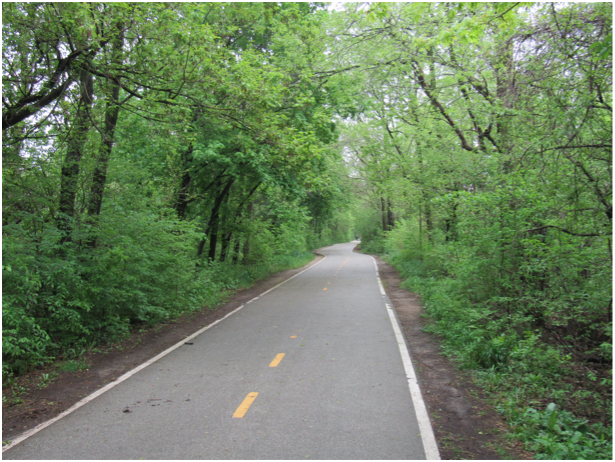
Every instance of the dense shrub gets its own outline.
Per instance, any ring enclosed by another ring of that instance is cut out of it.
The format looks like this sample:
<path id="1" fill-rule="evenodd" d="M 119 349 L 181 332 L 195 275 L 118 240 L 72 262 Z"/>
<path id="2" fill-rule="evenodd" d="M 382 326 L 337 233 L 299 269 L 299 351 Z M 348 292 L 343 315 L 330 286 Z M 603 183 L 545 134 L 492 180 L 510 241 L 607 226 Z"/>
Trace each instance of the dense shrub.
<path id="1" fill-rule="evenodd" d="M 198 310 L 206 306 L 213 307 L 232 291 L 244 287 L 277 271 L 306 264 L 313 256 L 306 248 L 304 235 L 297 229 L 284 228 L 276 237 L 265 228 L 254 234 L 250 260 L 238 265 L 230 261 L 207 263 L 196 259 L 195 247 L 201 235 L 193 224 L 147 212 L 126 211 L 103 216 L 96 236 L 83 232 L 74 234 L 82 239 L 61 244 L 58 229 L 44 223 L 37 234 L 28 234 L 23 226 L 4 226 L 3 242 L 3 374 L 20 373 L 44 363 L 71 348 L 83 347 L 102 341 L 114 341 L 127 333 L 131 325 L 163 322 L 185 312 Z M 96 249 L 86 244 L 93 238 L 98 239 Z"/>
<path id="2" fill-rule="evenodd" d="M 566 274 L 558 270 L 553 275 L 547 270 L 544 277 L 560 281 L 569 291 L 534 290 L 529 283 L 497 271 L 501 261 L 498 251 L 483 234 L 474 234 L 473 246 L 469 239 L 449 242 L 435 239 L 421 251 L 410 221 L 402 221 L 388 234 L 384 244 L 386 257 L 400 272 L 406 288 L 420 294 L 426 313 L 433 321 L 426 329 L 441 337 L 443 352 L 455 359 L 461 367 L 472 370 L 477 382 L 492 394 L 496 406 L 507 416 L 513 432 L 542 458 L 609 458 L 612 450 L 609 425 L 611 420 L 610 373 L 607 367 L 611 352 L 603 351 L 601 358 L 607 368 L 587 361 L 597 353 L 593 344 L 591 336 L 578 335 L 574 338 L 575 348 L 556 342 L 553 332 L 583 318 L 592 320 L 598 328 L 606 328 L 599 310 L 593 310 L 600 303 L 606 303 L 605 291 L 591 282 L 572 278 L 562 281 Z M 535 265 L 564 265 L 563 259 L 577 259 L 578 255 L 562 254 L 558 243 L 552 243 L 550 248 L 544 248 L 540 256 L 533 254 L 528 258 Z M 595 286 L 594 294 L 584 297 L 589 303 L 572 306 L 570 294 L 579 284 Z M 534 410 L 549 402 L 554 403 L 545 411 Z M 593 271 L 596 278 L 602 278 L 602 271 Z M 595 372 L 587 374 L 588 367 Z"/>

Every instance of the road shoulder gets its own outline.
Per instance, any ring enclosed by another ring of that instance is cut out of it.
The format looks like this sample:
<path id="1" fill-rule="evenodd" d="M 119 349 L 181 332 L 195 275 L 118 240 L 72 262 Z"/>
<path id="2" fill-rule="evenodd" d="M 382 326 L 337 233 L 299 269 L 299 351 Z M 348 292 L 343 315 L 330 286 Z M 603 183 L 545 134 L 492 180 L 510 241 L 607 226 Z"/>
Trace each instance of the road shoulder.
<path id="1" fill-rule="evenodd" d="M 498 460 L 505 459 L 531 459 L 531 454 L 524 451 L 522 445 L 510 443 L 505 437 L 506 423 L 487 401 L 482 393 L 472 382 L 468 374 L 456 368 L 452 362 L 441 354 L 438 339 L 433 335 L 422 331 L 428 321 L 423 316 L 419 296 L 400 287 L 402 281 L 393 267 L 374 255 L 385 290 L 395 309 L 402 327 L 411 355 L 434 431 L 442 459 Z"/>

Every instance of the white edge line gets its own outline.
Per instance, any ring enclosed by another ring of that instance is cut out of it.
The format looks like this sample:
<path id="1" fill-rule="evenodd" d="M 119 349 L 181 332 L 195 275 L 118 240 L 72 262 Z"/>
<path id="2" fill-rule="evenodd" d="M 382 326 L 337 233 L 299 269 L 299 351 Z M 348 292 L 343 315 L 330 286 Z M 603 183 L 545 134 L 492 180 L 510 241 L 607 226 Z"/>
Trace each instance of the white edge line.
<path id="1" fill-rule="evenodd" d="M 10 444 L 2 448 L 3 453 L 13 447 L 64 417 L 70 414 L 86 404 L 155 362 L 199 335 L 240 310 L 245 306 L 277 288 L 317 265 L 327 258 L 324 254 L 324 258 L 305 269 L 285 280 L 235 309 L 216 321 L 202 328 L 169 348 L 161 353 L 126 373 L 117 379 L 79 401 L 69 408 L 57 416 L 23 433 L 19 436 L 12 440 Z"/>
<path id="2" fill-rule="evenodd" d="M 409 350 L 407 346 L 396 316 L 391 305 L 385 301 L 385 305 L 394 331 L 407 377 L 409 389 L 414 406 L 425 453 L 426 460 L 441 460 L 440 455 L 433 430 L 426 407 L 413 366 Z M 376 261 L 372 256 L 376 269 L 377 280 L 383 295 L 385 294 L 378 270 Z"/>
<path id="3" fill-rule="evenodd" d="M 377 279 L 377 280 L 381 294 L 384 296 L 386 296 L 386 292 L 385 291 L 379 275 L 379 271 L 378 269 L 376 259 L 375 261 L 374 257 L 371 257 L 373 260 L 375 268 Z"/>

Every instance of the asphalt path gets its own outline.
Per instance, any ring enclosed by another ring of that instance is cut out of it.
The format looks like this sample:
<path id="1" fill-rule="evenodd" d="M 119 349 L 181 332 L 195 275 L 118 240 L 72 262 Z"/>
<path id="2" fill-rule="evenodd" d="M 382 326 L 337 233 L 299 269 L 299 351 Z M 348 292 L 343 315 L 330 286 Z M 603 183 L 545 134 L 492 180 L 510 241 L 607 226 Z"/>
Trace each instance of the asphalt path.
<path id="1" fill-rule="evenodd" d="M 247 304 L 235 313 L 64 417 L 4 452 L 6 459 L 426 459 L 424 444 L 409 387 L 399 340 L 394 331 L 371 257 L 351 252 L 356 242 L 322 248 L 325 259 L 277 288 Z"/>

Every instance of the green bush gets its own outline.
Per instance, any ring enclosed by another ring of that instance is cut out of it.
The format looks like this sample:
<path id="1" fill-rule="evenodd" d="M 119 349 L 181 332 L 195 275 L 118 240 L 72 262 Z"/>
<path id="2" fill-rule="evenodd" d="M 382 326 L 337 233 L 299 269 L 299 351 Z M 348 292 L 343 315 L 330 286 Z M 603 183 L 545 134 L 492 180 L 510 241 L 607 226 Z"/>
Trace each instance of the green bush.
<path id="1" fill-rule="evenodd" d="M 606 428 L 599 424 L 589 425 L 587 420 L 579 419 L 570 413 L 563 410 L 558 410 L 554 403 L 550 403 L 544 411 L 538 411 L 529 407 L 516 424 L 517 429 L 516 436 L 528 443 L 528 447 L 536 453 L 538 459 L 553 460 L 590 460 L 595 459 L 612 460 L 612 428 Z"/>
<path id="2" fill-rule="evenodd" d="M 205 306 L 212 307 L 224 300 L 230 292 L 244 287 L 277 271 L 304 265 L 313 258 L 313 254 L 305 251 L 305 239 L 299 231 L 284 227 L 277 237 L 265 228 L 254 236 L 253 254 L 256 260 L 245 264 L 196 262 L 195 247 L 201 236 L 194 225 L 148 212 L 120 211 L 101 217 L 97 235 L 87 234 L 85 226 L 76 231 L 72 242 L 61 244 L 57 228 L 45 225 L 37 236 L 28 235 L 21 226 L 5 226 L 3 242 L 3 376 L 18 374 L 45 363 L 64 352 L 103 341 L 115 341 L 128 333 L 131 325 L 163 322 L 185 312 L 195 311 Z M 88 245 L 95 238 L 98 244 L 95 249 Z"/>
<path id="3" fill-rule="evenodd" d="M 606 419 L 610 419 L 610 401 L 603 396 L 604 387 L 609 381 L 604 378 L 594 386 L 586 379 L 581 387 L 572 385 L 571 377 L 579 378 L 578 368 L 568 348 L 549 340 L 550 331 L 544 328 L 544 322 L 563 325 L 587 319 L 601 320 L 592 305 L 604 302 L 602 288 L 585 298 L 591 304 L 571 307 L 571 298 L 554 288 L 547 291 L 534 290 L 527 282 L 499 270 L 501 257 L 487 238 L 475 236 L 474 245 L 457 241 L 424 243 L 421 251 L 409 221 L 402 221 L 383 239 L 387 260 L 397 268 L 404 279 L 403 287 L 420 294 L 426 315 L 433 320 L 425 329 L 441 337 L 443 352 L 452 358 L 462 367 L 471 370 L 478 384 L 490 392 L 498 409 L 505 415 L 515 435 L 541 458 L 586 458 L 609 459 L 611 453 L 610 430 L 600 424 L 588 425 L 588 418 L 577 417 L 579 413 L 596 420 L 604 403 Z M 575 412 L 555 410 L 555 403 L 542 413 L 533 409 L 547 398 L 560 406 L 573 408 Z M 563 255 L 551 256 L 549 262 L 544 261 L 546 255 L 544 251 L 539 258 L 542 266 L 562 264 Z M 569 292 L 574 285 L 573 272 L 569 272 L 569 279 L 562 282 Z M 583 341 L 584 336 L 576 336 L 575 343 Z M 609 359 L 611 351 L 599 354 Z M 601 280 L 602 270 L 593 272 Z M 532 271 L 536 271 L 538 263 L 534 262 Z M 558 270 L 557 278 L 566 273 Z M 570 313 L 575 313 L 576 319 L 572 321 Z M 588 279 L 577 283 L 587 285 Z"/>

